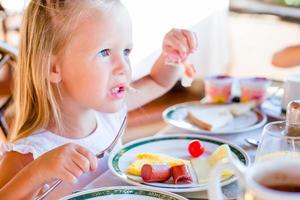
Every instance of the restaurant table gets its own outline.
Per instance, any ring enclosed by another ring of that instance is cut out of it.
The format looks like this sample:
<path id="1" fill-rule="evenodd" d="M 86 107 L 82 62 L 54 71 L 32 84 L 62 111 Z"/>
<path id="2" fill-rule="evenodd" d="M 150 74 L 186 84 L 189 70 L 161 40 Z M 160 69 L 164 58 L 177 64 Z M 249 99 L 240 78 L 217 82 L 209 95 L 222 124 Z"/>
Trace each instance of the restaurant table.
<path id="1" fill-rule="evenodd" d="M 256 151 L 256 147 L 253 146 L 245 142 L 245 138 L 253 138 L 259 140 L 262 132 L 263 127 L 254 130 L 242 133 L 231 134 L 225 135 L 211 135 L 214 137 L 226 140 L 238 145 L 244 149 L 250 157 L 252 163 L 254 160 Z M 89 189 L 102 187 L 115 186 L 126 186 L 129 184 L 112 174 L 109 170 L 103 174 L 85 187 L 84 189 Z M 180 133 L 185 134 L 191 133 L 196 134 L 200 134 L 198 133 L 192 132 L 175 127 L 171 125 L 167 125 L 156 133 L 155 136 L 172 134 L 172 133 L 176 134 Z M 224 195 L 228 199 L 235 199 L 239 194 L 239 190 L 237 182 L 234 182 L 228 185 L 227 185 L 222 188 Z M 181 195 L 189 199 L 195 200 L 197 199 L 199 200 L 208 199 L 206 190 L 201 192 L 179 193 Z M 274 118 L 269 118 L 268 121 L 274 121 Z"/>

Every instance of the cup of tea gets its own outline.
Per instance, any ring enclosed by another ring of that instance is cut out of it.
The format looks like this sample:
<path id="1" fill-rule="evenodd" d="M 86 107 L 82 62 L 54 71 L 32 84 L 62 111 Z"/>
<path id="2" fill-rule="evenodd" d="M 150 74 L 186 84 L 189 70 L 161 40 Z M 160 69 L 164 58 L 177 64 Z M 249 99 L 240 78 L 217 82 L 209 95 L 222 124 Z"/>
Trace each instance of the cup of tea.
<path id="1" fill-rule="evenodd" d="M 300 87 L 300 75 L 293 75 L 287 77 L 284 83 L 284 92 L 282 100 L 282 110 L 285 111 L 288 104 L 290 102 L 294 100 L 300 100 L 300 91 L 299 93 Z"/>
<path id="2" fill-rule="evenodd" d="M 212 76 L 205 78 L 204 83 L 205 81 L 205 96 L 208 102 L 211 103 L 226 103 L 230 102 L 231 98 L 231 92 L 233 80 L 233 78 L 229 76 L 225 75 L 219 75 L 215 76 Z"/>
<path id="3" fill-rule="evenodd" d="M 240 90 L 241 94 L 240 95 L 240 101 L 242 102 L 255 101 L 259 104 L 263 102 L 266 99 L 267 95 L 267 88 L 270 86 L 271 82 L 269 79 L 262 77 L 254 77 L 250 78 L 247 78 L 239 79 Z"/>
<path id="4" fill-rule="evenodd" d="M 300 158 L 280 157 L 281 156 L 259 162 L 249 167 L 246 167 L 238 161 L 234 159 L 220 161 L 212 170 L 209 179 L 208 191 L 209 199 L 218 200 L 224 200 L 221 189 L 220 178 L 223 170 L 230 170 L 234 172 L 238 179 L 241 190 L 240 199 L 247 200 L 300 200 L 300 169 Z"/>

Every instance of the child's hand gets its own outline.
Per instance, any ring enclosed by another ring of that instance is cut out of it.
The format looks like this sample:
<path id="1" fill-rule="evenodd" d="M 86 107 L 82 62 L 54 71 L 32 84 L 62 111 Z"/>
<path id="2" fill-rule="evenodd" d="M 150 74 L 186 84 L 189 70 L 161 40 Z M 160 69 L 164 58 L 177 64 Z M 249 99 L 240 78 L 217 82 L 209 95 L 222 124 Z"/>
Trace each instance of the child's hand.
<path id="1" fill-rule="evenodd" d="M 194 52 L 197 48 L 198 44 L 196 36 L 194 33 L 188 30 L 182 29 L 173 29 L 167 33 L 164 38 L 163 43 L 163 53 L 166 58 L 174 62 L 179 63 L 184 62 L 187 58 L 189 54 Z"/>
<path id="2" fill-rule="evenodd" d="M 69 143 L 59 147 L 52 150 L 46 153 L 37 159 L 34 164 L 36 167 L 37 172 L 41 177 L 42 182 L 45 184 L 56 179 L 60 179 L 67 182 L 71 183 L 75 183 L 80 175 L 86 172 L 93 171 L 97 169 L 97 157 L 85 148 L 76 144 Z"/>

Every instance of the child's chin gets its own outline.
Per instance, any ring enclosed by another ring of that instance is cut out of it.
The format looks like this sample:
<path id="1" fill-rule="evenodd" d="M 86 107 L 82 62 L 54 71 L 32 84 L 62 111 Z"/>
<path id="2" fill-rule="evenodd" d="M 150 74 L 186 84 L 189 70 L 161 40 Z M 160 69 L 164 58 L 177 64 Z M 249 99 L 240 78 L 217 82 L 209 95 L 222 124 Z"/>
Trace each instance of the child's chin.
<path id="1" fill-rule="evenodd" d="M 110 113 L 114 113 L 120 111 L 124 106 L 124 102 L 120 103 L 118 103 L 106 105 L 105 107 L 102 107 L 98 109 L 95 109 L 100 112 Z"/>

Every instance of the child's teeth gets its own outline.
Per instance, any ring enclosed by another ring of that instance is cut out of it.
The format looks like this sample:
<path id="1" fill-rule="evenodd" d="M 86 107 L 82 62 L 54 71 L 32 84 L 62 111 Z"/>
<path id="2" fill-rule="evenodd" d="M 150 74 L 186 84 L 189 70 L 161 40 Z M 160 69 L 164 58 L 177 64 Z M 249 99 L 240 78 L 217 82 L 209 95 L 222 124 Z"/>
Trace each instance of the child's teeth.
<path id="1" fill-rule="evenodd" d="M 112 93 L 117 93 L 119 90 L 119 88 L 117 87 L 112 89 Z"/>

